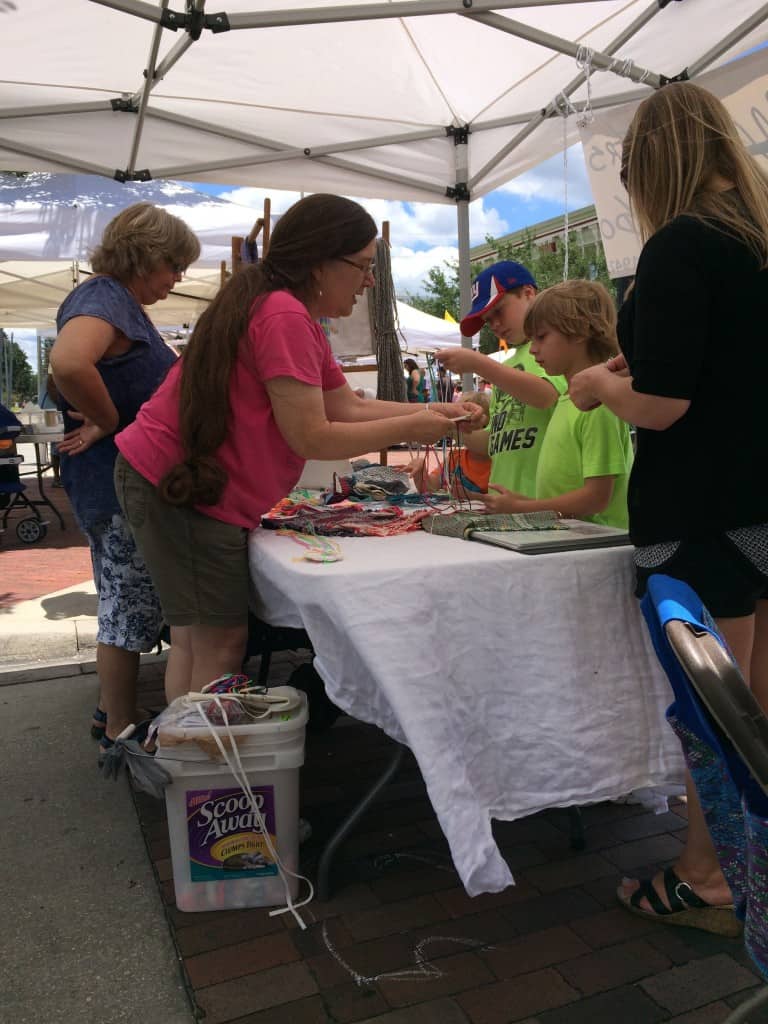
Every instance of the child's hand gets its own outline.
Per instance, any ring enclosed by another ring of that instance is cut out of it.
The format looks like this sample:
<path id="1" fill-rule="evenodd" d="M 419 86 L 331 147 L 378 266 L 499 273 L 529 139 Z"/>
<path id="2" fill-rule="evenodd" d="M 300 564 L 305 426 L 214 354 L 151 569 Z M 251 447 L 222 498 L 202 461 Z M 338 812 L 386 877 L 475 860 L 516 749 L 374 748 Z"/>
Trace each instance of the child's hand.
<path id="1" fill-rule="evenodd" d="M 408 474 L 413 477 L 417 474 L 423 474 L 426 460 L 424 456 L 413 458 L 408 464 L 403 467 L 404 471 Z"/>
<path id="2" fill-rule="evenodd" d="M 444 366 L 450 371 L 457 373 L 475 372 L 479 362 L 482 367 L 483 355 L 478 361 L 478 353 L 473 349 L 459 346 L 435 351 L 435 360 Z"/>
<path id="3" fill-rule="evenodd" d="M 490 484 L 488 494 L 472 495 L 483 502 L 488 513 L 517 513 L 524 512 L 529 501 L 525 496 L 511 491 L 500 485 Z M 494 491 L 498 493 L 489 492 Z"/>

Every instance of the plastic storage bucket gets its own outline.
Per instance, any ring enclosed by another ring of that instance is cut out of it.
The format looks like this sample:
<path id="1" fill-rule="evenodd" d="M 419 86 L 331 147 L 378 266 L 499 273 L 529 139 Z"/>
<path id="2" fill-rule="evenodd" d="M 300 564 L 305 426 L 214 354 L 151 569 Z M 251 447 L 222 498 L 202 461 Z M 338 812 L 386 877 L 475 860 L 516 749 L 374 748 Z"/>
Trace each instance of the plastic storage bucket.
<path id="1" fill-rule="evenodd" d="M 176 903 L 180 910 L 191 912 L 282 905 L 286 900 L 285 887 L 252 811 L 251 804 L 219 752 L 208 728 L 201 720 L 200 727 L 160 727 L 157 756 L 173 778 L 165 792 Z M 303 763 L 307 705 L 305 696 L 296 690 L 301 702 L 296 710 L 245 725 L 229 726 L 244 769 L 279 858 L 286 869 L 298 874 L 299 769 Z M 226 728 L 213 726 L 230 758 L 234 762 Z M 299 881 L 288 875 L 288 888 L 292 898 L 296 898 Z"/>

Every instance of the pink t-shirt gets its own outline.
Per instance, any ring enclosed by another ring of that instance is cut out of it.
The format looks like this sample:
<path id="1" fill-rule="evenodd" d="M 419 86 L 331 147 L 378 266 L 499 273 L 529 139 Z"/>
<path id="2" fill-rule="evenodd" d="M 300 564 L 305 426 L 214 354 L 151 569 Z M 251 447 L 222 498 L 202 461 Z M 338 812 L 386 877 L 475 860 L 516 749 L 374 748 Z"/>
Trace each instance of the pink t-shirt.
<path id="1" fill-rule="evenodd" d="M 216 457 L 227 472 L 229 478 L 219 503 L 212 506 L 197 506 L 204 515 L 250 529 L 260 524 L 260 516 L 291 491 L 300 477 L 305 462 L 289 446 L 277 426 L 264 382 L 277 377 L 288 377 L 330 391 L 345 385 L 345 378 L 335 362 L 323 328 L 311 319 L 304 305 L 286 291 L 276 291 L 257 302 L 232 376 L 230 389 L 231 427 Z M 174 466 L 185 459 L 179 435 L 178 389 L 182 360 L 178 360 L 154 395 L 142 406 L 134 422 L 116 436 L 117 446 L 134 469 L 155 485 Z M 204 406 L 199 415 L 207 415 Z"/>

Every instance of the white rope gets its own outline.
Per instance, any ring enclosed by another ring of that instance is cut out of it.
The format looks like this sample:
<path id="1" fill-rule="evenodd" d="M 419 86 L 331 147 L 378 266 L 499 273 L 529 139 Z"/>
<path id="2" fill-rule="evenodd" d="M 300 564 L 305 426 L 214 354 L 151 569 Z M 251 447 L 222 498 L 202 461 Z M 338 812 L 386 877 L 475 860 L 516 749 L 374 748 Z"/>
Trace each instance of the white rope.
<path id="1" fill-rule="evenodd" d="M 567 123 L 569 114 L 576 111 L 568 96 L 561 92 L 557 98 L 556 103 L 561 112 L 563 124 L 563 141 L 562 145 L 563 155 L 564 207 L 564 219 L 563 223 L 564 237 L 564 249 L 563 280 L 568 280 L 569 264 L 569 221 L 568 198 L 568 127 Z"/>
<path id="2" fill-rule="evenodd" d="M 617 74 L 623 77 L 632 78 L 633 71 L 635 66 L 632 58 L 616 58 L 611 60 L 609 65 L 606 70 Z M 649 69 L 643 69 L 642 73 L 638 79 L 638 84 L 642 84 L 646 81 L 650 74 Z"/>
<path id="3" fill-rule="evenodd" d="M 294 873 L 283 864 L 277 851 L 272 843 L 269 831 L 249 782 L 247 774 L 243 768 L 236 740 L 231 731 L 226 711 L 218 696 L 210 695 L 222 715 L 223 727 L 230 742 L 236 766 L 230 759 L 216 729 L 210 722 L 207 717 L 201 703 L 196 704 L 197 711 L 211 734 L 227 766 L 243 792 L 249 800 L 254 817 L 258 824 L 269 852 L 272 857 L 284 886 L 286 897 L 286 906 L 269 912 L 269 917 L 281 915 L 286 912 L 291 912 L 302 930 L 306 930 L 306 926 L 297 909 L 311 902 L 314 896 L 314 889 L 310 880 L 304 876 Z M 309 888 L 309 895 L 297 904 L 292 900 L 287 876 L 306 882 Z"/>
<path id="4" fill-rule="evenodd" d="M 582 71 L 585 77 L 586 93 L 586 100 L 580 116 L 576 122 L 580 128 L 592 123 L 594 117 L 592 109 L 591 81 L 592 67 L 592 62 L 594 51 L 585 46 L 579 46 L 576 55 L 576 64 L 580 71 Z"/>

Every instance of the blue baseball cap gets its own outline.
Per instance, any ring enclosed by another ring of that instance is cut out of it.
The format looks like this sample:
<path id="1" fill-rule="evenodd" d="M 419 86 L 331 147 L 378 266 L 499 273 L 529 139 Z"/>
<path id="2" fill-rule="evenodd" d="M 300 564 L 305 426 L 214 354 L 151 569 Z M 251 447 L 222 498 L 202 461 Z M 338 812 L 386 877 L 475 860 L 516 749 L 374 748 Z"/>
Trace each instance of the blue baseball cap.
<path id="1" fill-rule="evenodd" d="M 500 261 L 484 269 L 475 279 L 472 284 L 472 305 L 469 312 L 459 323 L 462 336 L 471 337 L 479 332 L 483 324 L 483 318 L 493 306 L 497 304 L 506 292 L 527 285 L 537 288 L 536 282 L 529 270 L 521 264 L 514 261 Z"/>

